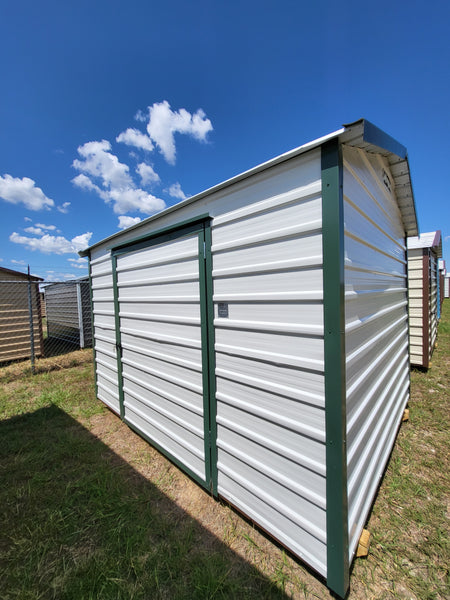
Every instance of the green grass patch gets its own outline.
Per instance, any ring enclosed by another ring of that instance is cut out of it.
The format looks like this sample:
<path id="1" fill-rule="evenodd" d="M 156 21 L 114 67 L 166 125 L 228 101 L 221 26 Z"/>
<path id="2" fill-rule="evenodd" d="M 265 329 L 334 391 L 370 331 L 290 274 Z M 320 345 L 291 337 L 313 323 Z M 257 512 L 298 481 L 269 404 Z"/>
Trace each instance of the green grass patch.
<path id="1" fill-rule="evenodd" d="M 224 504 L 216 502 L 115 417 L 95 397 L 91 351 L 81 351 L 70 356 L 37 361 L 37 376 L 32 376 L 26 364 L 0 369 L 0 596 L 2 600 L 23 599 L 198 599 L 331 598 L 330 593 L 319 579 Z M 449 447 L 450 302 L 445 301 L 432 368 L 427 372 L 413 369 L 411 380 L 410 421 L 402 425 L 367 527 L 374 536 L 368 558 L 354 561 L 349 600 L 386 599 L 440 600 L 449 597 L 448 574 L 449 554 L 448 501 L 450 464 Z"/>

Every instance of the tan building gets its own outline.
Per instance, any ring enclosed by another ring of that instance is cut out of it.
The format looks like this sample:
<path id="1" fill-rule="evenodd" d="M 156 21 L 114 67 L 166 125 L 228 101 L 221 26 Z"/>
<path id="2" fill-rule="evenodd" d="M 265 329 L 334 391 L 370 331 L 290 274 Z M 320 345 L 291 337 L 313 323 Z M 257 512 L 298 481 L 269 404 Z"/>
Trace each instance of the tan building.
<path id="1" fill-rule="evenodd" d="M 438 287 L 438 259 L 442 257 L 442 247 L 441 230 L 423 233 L 418 236 L 408 238 L 408 281 L 409 315 L 410 359 L 411 365 L 428 369 L 436 340 L 439 308 Z"/>
<path id="2" fill-rule="evenodd" d="M 0 363 L 31 357 L 32 343 L 34 347 L 34 355 L 40 357 L 43 353 L 43 339 L 40 296 L 38 283 L 44 280 L 40 278 L 16 271 L 0 267 Z M 33 337 L 31 335 L 30 318 L 33 323 Z"/>

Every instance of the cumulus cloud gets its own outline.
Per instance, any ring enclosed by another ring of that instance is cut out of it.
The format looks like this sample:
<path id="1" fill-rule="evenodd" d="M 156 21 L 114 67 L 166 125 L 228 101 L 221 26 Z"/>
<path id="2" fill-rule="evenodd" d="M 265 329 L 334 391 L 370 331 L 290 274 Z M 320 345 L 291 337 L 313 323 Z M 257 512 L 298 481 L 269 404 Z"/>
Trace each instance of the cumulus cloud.
<path id="1" fill-rule="evenodd" d="M 121 133 L 117 136 L 116 141 L 131 146 L 147 151 L 153 151 L 154 146 L 150 137 L 143 133 L 139 130 L 134 128 L 128 128 L 127 130 Z"/>
<path id="2" fill-rule="evenodd" d="M 30 233 L 36 235 L 42 235 L 47 231 L 54 231 L 56 230 L 56 226 L 52 225 L 48 225 L 40 223 L 36 223 L 35 226 L 30 226 L 24 229 L 25 232 Z"/>
<path id="3" fill-rule="evenodd" d="M 147 185 L 159 183 L 161 181 L 159 176 L 154 170 L 151 166 L 145 163 L 141 163 L 137 165 L 136 171 L 139 175 L 141 179 L 142 185 Z"/>
<path id="4" fill-rule="evenodd" d="M 30 250 L 37 250 L 46 254 L 65 254 L 70 253 L 75 254 L 84 249 L 89 245 L 89 241 L 93 232 L 87 232 L 83 234 L 76 236 L 70 240 L 68 240 L 62 236 L 53 236 L 49 234 L 45 234 L 40 238 L 23 236 L 14 231 L 9 237 L 10 241 L 24 246 Z"/>
<path id="5" fill-rule="evenodd" d="M 170 196 L 181 200 L 185 200 L 188 196 L 186 196 L 186 195 L 181 188 L 181 184 L 177 182 L 169 187 L 168 190 L 167 190 Z"/>
<path id="6" fill-rule="evenodd" d="M 72 273 L 69 273 L 50 271 L 45 272 L 47 273 L 45 278 L 47 282 L 58 282 L 64 280 L 71 280 L 76 278 L 76 275 Z"/>
<path id="7" fill-rule="evenodd" d="M 171 109 L 170 104 L 166 101 L 159 103 L 155 103 L 149 107 L 147 130 L 149 136 L 159 149 L 164 158 L 171 164 L 175 163 L 176 152 L 174 134 L 177 133 L 189 135 L 200 141 L 206 141 L 206 137 L 209 131 L 213 129 L 212 124 L 202 109 L 198 109 L 193 115 L 183 108 L 175 112 Z"/>
<path id="8" fill-rule="evenodd" d="M 49 210 L 54 206 L 54 201 L 45 195 L 41 188 L 37 187 L 34 180 L 24 176 L 22 179 L 13 177 L 6 173 L 4 176 L 0 176 L 0 198 L 13 204 L 24 204 L 28 209 L 36 211 L 44 209 Z"/>
<path id="9" fill-rule="evenodd" d="M 64 202 L 62 205 L 58 206 L 57 205 L 57 210 L 62 213 L 65 214 L 69 213 L 68 212 L 69 207 L 71 204 L 71 202 Z"/>
<path id="10" fill-rule="evenodd" d="M 21 260 L 11 259 L 11 263 L 18 265 L 20 265 L 25 266 L 26 264 L 27 263 L 23 260 Z"/>
<path id="11" fill-rule="evenodd" d="M 66 259 L 71 263 L 71 266 L 80 269 L 86 269 L 88 265 L 87 263 L 87 259 L 79 257 L 80 258 L 70 258 Z"/>
<path id="12" fill-rule="evenodd" d="M 48 225 L 41 223 L 36 223 L 35 226 L 39 228 L 51 231 L 57 230 L 55 225 Z"/>
<path id="13" fill-rule="evenodd" d="M 119 217 L 119 226 L 118 224 L 119 229 L 124 229 L 136 224 L 140 222 L 141 218 L 140 217 L 120 216 Z"/>
<path id="14" fill-rule="evenodd" d="M 113 203 L 113 209 L 116 214 L 122 214 L 133 211 L 138 211 L 148 215 L 161 210 L 166 206 L 164 201 L 137 187 L 129 173 L 129 167 L 120 161 L 111 151 L 111 144 L 103 139 L 101 142 L 88 142 L 77 149 L 83 160 L 74 160 L 73 167 L 80 171 L 79 175 L 72 179 L 72 183 L 82 189 L 93 191 L 107 203 Z M 97 179 L 99 184 L 95 183 L 92 178 Z"/>

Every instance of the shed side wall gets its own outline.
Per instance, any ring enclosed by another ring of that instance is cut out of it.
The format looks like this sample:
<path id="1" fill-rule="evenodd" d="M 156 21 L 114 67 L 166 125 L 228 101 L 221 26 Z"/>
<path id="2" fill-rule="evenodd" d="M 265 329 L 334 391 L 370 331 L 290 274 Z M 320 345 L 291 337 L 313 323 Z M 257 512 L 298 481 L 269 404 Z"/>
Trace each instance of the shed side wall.
<path id="1" fill-rule="evenodd" d="M 424 280 L 423 265 L 423 249 L 412 249 L 408 251 L 408 288 L 409 310 L 409 328 L 410 350 L 410 360 L 412 365 L 419 366 L 424 366 L 423 343 L 423 284 Z"/>
<path id="2" fill-rule="evenodd" d="M 409 397 L 409 374 L 406 253 L 402 220 L 394 195 L 393 182 L 387 162 L 380 156 L 367 154 L 363 150 L 344 147 L 345 288 L 346 324 L 347 428 L 348 496 L 349 520 L 349 557 L 353 555 L 394 442 L 403 411 Z"/>

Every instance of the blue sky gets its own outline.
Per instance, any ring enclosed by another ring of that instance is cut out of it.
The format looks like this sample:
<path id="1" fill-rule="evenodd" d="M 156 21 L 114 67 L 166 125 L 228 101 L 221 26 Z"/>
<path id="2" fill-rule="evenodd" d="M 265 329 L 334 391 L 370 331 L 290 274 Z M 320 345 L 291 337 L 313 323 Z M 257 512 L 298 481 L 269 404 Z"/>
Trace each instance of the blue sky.
<path id="1" fill-rule="evenodd" d="M 32 273 L 53 281 L 87 274 L 86 264 L 75 252 L 116 232 L 119 228 L 205 189 L 277 155 L 340 128 L 342 124 L 365 117 L 407 147 L 421 233 L 441 228 L 444 239 L 444 256 L 450 271 L 450 212 L 447 153 L 450 134 L 450 4 L 446 1 L 415 2 L 297 1 L 191 1 L 153 2 L 146 0 L 81 0 L 77 2 L 14 0 L 0 6 L 0 237 L 0 266 L 24 271 L 29 263 Z"/>

